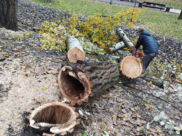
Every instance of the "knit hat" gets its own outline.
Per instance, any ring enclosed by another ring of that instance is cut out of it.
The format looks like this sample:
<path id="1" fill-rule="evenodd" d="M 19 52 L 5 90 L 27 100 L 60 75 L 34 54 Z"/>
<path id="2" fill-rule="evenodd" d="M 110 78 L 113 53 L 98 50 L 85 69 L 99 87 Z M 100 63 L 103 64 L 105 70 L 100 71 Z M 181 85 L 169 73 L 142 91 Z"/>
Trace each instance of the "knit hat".
<path id="1" fill-rule="evenodd" d="M 139 28 L 137 32 L 142 32 L 146 30 L 143 28 Z"/>

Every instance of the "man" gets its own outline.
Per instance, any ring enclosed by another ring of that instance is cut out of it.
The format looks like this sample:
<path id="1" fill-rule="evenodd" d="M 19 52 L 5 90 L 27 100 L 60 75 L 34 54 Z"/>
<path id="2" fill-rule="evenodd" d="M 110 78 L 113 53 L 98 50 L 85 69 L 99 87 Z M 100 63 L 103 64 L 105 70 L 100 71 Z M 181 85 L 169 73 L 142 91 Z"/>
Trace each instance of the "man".
<path id="1" fill-rule="evenodd" d="M 150 34 L 151 33 L 147 32 L 144 28 L 139 28 L 138 30 L 139 38 L 136 45 L 135 44 L 136 51 L 141 45 L 143 46 L 143 50 L 145 55 L 144 56 L 142 59 L 143 67 L 144 72 L 142 76 L 144 76 L 144 74 L 149 64 L 156 55 L 157 55 L 158 51 L 158 46 L 156 42 L 155 42 L 153 38 Z"/>

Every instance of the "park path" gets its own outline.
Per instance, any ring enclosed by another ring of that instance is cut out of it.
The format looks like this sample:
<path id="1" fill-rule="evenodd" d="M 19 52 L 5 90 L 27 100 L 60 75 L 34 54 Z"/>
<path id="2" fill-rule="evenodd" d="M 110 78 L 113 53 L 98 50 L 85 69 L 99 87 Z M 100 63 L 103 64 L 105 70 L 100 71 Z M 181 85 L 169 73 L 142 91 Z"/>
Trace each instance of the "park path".
<path id="1" fill-rule="evenodd" d="M 116 0 L 97 0 L 98 1 L 102 2 L 111 3 L 111 1 L 112 1 L 112 4 L 115 4 L 129 6 L 134 7 L 134 5 L 137 7 L 138 7 L 139 3 L 140 2 L 136 2 L 136 5 L 135 5 L 135 2 L 131 2 Z M 171 9 L 170 8 L 169 13 L 173 13 L 180 14 L 181 10 L 179 9 Z M 163 10 L 152 8 L 146 7 L 149 9 L 151 9 L 159 11 L 165 12 L 165 10 Z"/>

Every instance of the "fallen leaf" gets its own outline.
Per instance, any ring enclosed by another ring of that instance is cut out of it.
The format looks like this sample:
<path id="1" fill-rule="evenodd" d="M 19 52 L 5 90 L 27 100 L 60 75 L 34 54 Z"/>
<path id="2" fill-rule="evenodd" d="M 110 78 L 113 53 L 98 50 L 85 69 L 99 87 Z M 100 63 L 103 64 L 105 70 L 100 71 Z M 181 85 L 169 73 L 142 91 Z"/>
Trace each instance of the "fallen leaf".
<path id="1" fill-rule="evenodd" d="M 107 98 L 107 96 L 106 95 L 102 95 L 103 98 Z"/>
<path id="2" fill-rule="evenodd" d="M 44 71 L 47 71 L 46 67 L 44 67 Z"/>
<path id="3" fill-rule="evenodd" d="M 40 99 L 38 100 L 36 101 L 40 103 L 43 101 Z"/>
<path id="4" fill-rule="evenodd" d="M 130 108 L 132 112 L 133 111 L 134 112 L 135 111 L 134 108 Z"/>
<path id="5" fill-rule="evenodd" d="M 154 106 L 148 103 L 144 105 L 147 107 L 145 108 L 150 109 L 154 107 Z"/>
<path id="6" fill-rule="evenodd" d="M 42 89 L 43 91 L 47 89 L 45 88 L 44 86 Z"/>
<path id="7" fill-rule="evenodd" d="M 3 55 L 7 57 L 9 56 L 9 53 L 5 52 L 2 52 Z"/>
<path id="8" fill-rule="evenodd" d="M 10 48 L 11 48 L 11 45 L 10 44 L 6 45 Z"/>
<path id="9" fill-rule="evenodd" d="M 112 115 L 113 119 L 113 124 L 116 125 L 117 125 L 117 123 L 116 118 L 117 118 L 115 114 Z"/>

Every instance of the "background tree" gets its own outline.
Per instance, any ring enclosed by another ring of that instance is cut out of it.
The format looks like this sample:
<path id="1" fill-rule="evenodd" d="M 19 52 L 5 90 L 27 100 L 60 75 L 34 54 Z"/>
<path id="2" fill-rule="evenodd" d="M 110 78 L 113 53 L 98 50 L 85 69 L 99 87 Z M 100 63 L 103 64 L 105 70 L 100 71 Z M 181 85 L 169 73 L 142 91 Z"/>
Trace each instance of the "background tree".
<path id="1" fill-rule="evenodd" d="M 182 19 L 182 9 L 181 12 L 178 18 L 178 19 Z"/>
<path id="2" fill-rule="evenodd" d="M 0 27 L 5 27 L 6 29 L 10 29 L 16 31 L 18 30 L 17 19 L 17 8 L 18 0 L 0 0 Z"/>

